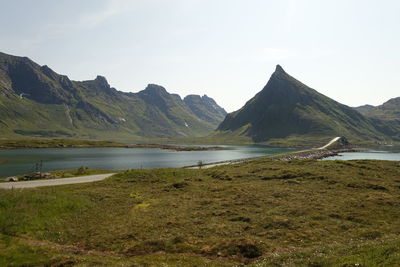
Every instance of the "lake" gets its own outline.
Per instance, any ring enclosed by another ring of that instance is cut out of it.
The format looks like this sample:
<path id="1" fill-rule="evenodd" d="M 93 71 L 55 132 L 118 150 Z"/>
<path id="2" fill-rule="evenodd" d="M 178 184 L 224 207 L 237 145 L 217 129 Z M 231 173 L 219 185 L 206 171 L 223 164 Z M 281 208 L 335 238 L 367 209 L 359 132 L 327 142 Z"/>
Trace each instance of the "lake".
<path id="1" fill-rule="evenodd" d="M 400 161 L 400 147 L 392 147 L 388 146 L 386 147 L 381 147 L 369 149 L 362 149 L 358 152 L 339 153 L 339 155 L 323 159 L 326 160 L 351 160 L 366 159 L 387 160 L 396 161 Z"/>
<path id="2" fill-rule="evenodd" d="M 200 160 L 206 163 L 271 155 L 292 151 L 294 149 L 284 148 L 275 148 L 253 145 L 255 146 L 223 146 L 226 150 L 194 151 L 186 151 L 178 152 L 169 150 L 142 148 L 129 149 L 127 148 L 73 148 L 69 149 L 65 148 L 24 149 L 6 150 L 0 150 L 0 177 L 6 177 L 10 176 L 30 173 L 34 172 L 36 163 L 43 162 L 42 166 L 42 171 L 74 169 L 84 166 L 95 169 L 119 170 L 144 168 L 145 169 L 168 167 L 180 167 L 194 165 Z"/>

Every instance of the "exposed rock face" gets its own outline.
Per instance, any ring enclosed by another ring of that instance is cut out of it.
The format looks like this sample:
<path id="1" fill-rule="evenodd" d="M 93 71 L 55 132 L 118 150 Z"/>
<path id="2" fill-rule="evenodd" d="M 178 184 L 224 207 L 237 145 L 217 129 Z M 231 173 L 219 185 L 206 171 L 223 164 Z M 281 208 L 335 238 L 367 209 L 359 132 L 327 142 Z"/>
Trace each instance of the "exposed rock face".
<path id="1" fill-rule="evenodd" d="M 107 81 L 105 77 L 103 76 L 98 75 L 95 79 L 94 81 L 99 88 L 106 88 L 106 89 L 110 88 L 110 86 Z"/>
<path id="2" fill-rule="evenodd" d="M 219 124 L 225 117 L 227 113 L 224 109 L 219 106 L 214 100 L 206 95 L 202 96 L 196 95 L 188 95 L 183 100 L 187 106 L 191 109 L 191 111 L 199 117 L 211 123 L 215 124 Z"/>
<path id="3" fill-rule="evenodd" d="M 0 53 L 0 133 L 4 136 L 16 136 L 20 135 L 50 137 L 61 137 L 100 138 L 104 136 L 115 138 L 119 136 L 125 137 L 192 137 L 206 135 L 214 130 L 223 119 L 216 110 L 215 120 L 208 120 L 200 113 L 194 113 L 178 95 L 168 93 L 166 89 L 160 86 L 151 84 L 144 90 L 138 93 L 129 93 L 121 92 L 110 86 L 105 77 L 97 76 L 94 80 L 82 81 L 71 81 L 67 76 L 58 74 L 46 65 L 41 66 L 25 57 L 18 57 Z M 207 116 L 213 117 L 212 110 L 207 110 Z M 217 110 L 221 108 L 214 102 Z M 207 109 L 199 107 L 203 110 Z"/>
<path id="4" fill-rule="evenodd" d="M 267 84 L 259 93 L 250 100 L 238 111 L 228 114 L 226 118 L 219 126 L 217 134 L 230 135 L 228 134 L 250 136 L 255 141 L 266 141 L 275 138 L 286 138 L 292 136 L 314 136 L 318 137 L 329 136 L 347 136 L 352 138 L 368 140 L 375 139 L 379 140 L 382 134 L 373 123 L 358 112 L 327 97 L 310 88 L 292 77 L 285 72 L 282 67 L 278 65 Z"/>

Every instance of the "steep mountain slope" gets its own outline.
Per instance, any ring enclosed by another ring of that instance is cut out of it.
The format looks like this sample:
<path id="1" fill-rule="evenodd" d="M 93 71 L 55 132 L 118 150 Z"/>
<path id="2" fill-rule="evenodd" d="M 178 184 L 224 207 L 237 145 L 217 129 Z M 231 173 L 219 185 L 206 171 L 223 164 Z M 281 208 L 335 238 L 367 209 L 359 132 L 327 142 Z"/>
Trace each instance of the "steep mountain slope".
<path id="1" fill-rule="evenodd" d="M 204 120 L 214 124 L 218 124 L 223 121 L 223 120 L 228 113 L 222 108 L 211 98 L 206 95 L 202 96 L 196 95 L 187 95 L 184 99 L 185 104 L 190 108 L 193 113 Z"/>
<path id="2" fill-rule="evenodd" d="M 365 116 L 371 119 L 374 123 L 381 131 L 390 136 L 396 140 L 400 140 L 400 96 L 389 100 L 383 104 L 379 106 L 366 105 L 354 108 Z"/>
<path id="3" fill-rule="evenodd" d="M 380 140 L 382 135 L 372 122 L 350 107 L 341 104 L 323 95 L 303 84 L 289 75 L 278 65 L 267 84 L 257 95 L 250 100 L 238 111 L 228 114 L 225 120 L 220 124 L 215 135 L 226 136 L 247 136 L 258 142 L 268 141 L 272 139 L 295 138 L 305 138 L 310 137 L 320 138 L 336 136 L 345 136 L 351 139 L 364 140 Z"/>
<path id="4" fill-rule="evenodd" d="M 202 119 L 202 118 L 195 115 L 185 104 L 179 95 L 175 94 L 170 94 L 162 86 L 151 84 L 146 87 L 146 89 L 137 93 L 137 96 L 147 104 L 144 114 L 145 118 L 151 119 L 147 121 L 138 121 L 138 123 L 144 131 L 161 132 L 163 127 L 166 131 L 165 136 L 200 136 L 208 133 L 215 129 L 217 124 L 222 121 L 222 119 L 218 122 L 213 123 Z"/>
<path id="5" fill-rule="evenodd" d="M 178 95 L 168 93 L 162 86 L 150 85 L 144 90 L 138 93 L 127 93 L 118 91 L 110 86 L 104 77 L 98 76 L 95 80 L 83 81 L 72 81 L 66 76 L 58 74 L 46 66 L 41 66 L 25 57 L 18 57 L 0 53 L 0 133 L 3 137 L 16 136 L 43 136 L 47 137 L 64 136 L 84 138 L 101 138 L 110 137 L 114 138 L 167 137 L 195 137 L 209 134 L 222 120 L 218 111 L 214 116 L 211 112 L 206 114 L 217 118 L 213 121 L 202 118 L 201 113 L 194 113 Z"/>

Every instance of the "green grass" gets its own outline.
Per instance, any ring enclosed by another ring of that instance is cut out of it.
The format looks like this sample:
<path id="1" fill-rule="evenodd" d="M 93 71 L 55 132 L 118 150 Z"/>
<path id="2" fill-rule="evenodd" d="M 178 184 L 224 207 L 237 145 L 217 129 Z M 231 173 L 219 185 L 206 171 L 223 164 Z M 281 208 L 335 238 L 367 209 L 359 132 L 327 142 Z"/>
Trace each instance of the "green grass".
<path id="1" fill-rule="evenodd" d="M 110 141 L 85 140 L 69 139 L 32 139 L 10 140 L 0 140 L 0 148 L 60 148 L 83 147 L 124 147 L 127 145 L 122 143 Z"/>
<path id="2" fill-rule="evenodd" d="M 92 175 L 103 174 L 116 172 L 114 171 L 106 170 L 90 169 L 86 167 L 82 166 L 82 167 L 72 170 L 61 170 L 49 172 L 52 174 L 57 176 L 61 178 L 66 178 L 83 176 Z"/>
<path id="3" fill-rule="evenodd" d="M 219 125 L 216 131 L 212 134 L 213 138 L 228 138 L 249 137 L 255 142 L 267 142 L 272 145 L 304 146 L 315 145 L 321 145 L 320 141 L 327 137 L 344 136 L 353 143 L 367 141 L 372 142 L 390 143 L 395 141 L 396 129 L 392 129 L 392 123 L 368 119 L 350 107 L 341 104 L 321 94 L 284 72 L 282 68 L 277 67 L 265 87 L 251 99 L 240 109 L 227 115 L 223 122 Z"/>
<path id="4" fill-rule="evenodd" d="M 40 265 L 44 263 L 58 264 L 67 262 L 83 266 L 103 265 L 138 266 L 236 266 L 242 264 L 253 266 L 353 266 L 392 265 L 399 262 L 400 230 L 400 198 L 400 162 L 358 160 L 354 161 L 330 161 L 300 160 L 285 162 L 264 158 L 244 163 L 201 170 L 171 169 L 145 170 L 127 170 L 101 182 L 84 184 L 21 190 L 0 190 L 0 210 L 1 258 L 8 259 L 8 264 L 21 265 Z M 29 252 L 23 257 L 18 257 L 26 247 Z"/>

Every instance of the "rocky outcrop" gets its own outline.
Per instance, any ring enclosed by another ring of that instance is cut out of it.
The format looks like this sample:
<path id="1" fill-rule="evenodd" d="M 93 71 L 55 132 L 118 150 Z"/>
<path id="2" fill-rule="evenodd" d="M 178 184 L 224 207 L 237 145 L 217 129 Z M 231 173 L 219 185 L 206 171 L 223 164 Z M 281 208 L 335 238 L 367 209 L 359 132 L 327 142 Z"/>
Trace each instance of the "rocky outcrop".
<path id="1" fill-rule="evenodd" d="M 192 112 L 202 119 L 214 124 L 218 124 L 223 121 L 227 113 L 224 109 L 219 106 L 214 100 L 206 95 L 202 96 L 196 95 L 187 95 L 184 99 L 185 104 L 189 107 Z"/>

